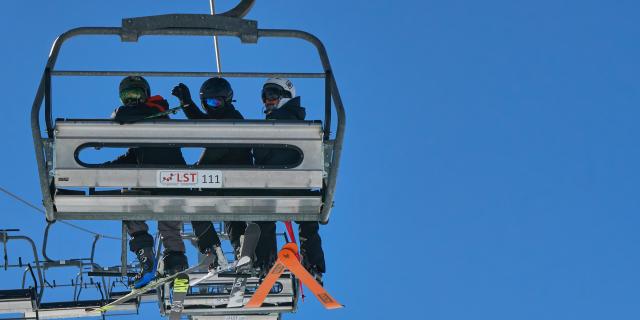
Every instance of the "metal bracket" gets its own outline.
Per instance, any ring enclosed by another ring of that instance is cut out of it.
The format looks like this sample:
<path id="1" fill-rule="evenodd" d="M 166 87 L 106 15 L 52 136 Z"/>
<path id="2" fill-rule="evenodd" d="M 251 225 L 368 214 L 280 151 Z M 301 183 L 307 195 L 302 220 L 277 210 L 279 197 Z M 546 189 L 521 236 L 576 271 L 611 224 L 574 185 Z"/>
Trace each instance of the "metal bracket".
<path id="1" fill-rule="evenodd" d="M 329 176 L 330 168 L 332 164 L 334 147 L 335 143 L 335 140 L 327 140 L 323 142 L 324 151 L 324 177 L 326 178 Z"/>
<path id="2" fill-rule="evenodd" d="M 45 154 L 46 165 L 47 167 L 47 171 L 49 174 L 48 179 L 49 183 L 53 180 L 54 172 L 50 170 L 52 169 L 54 165 L 53 160 L 53 139 L 49 138 L 42 138 Z"/>
<path id="3" fill-rule="evenodd" d="M 4 257 L 3 255 L 4 261 L 4 270 L 6 271 L 8 268 L 8 262 L 7 243 L 7 232 L 3 231 L 0 232 L 0 236 L 2 239 L 3 246 L 4 252 Z"/>
<path id="4" fill-rule="evenodd" d="M 237 17 L 241 18 L 245 16 L 250 10 L 253 6 L 255 2 L 255 0 L 243 0 L 235 7 L 226 12 L 220 13 L 218 14 L 220 15 L 232 17 Z"/>
<path id="5" fill-rule="evenodd" d="M 237 34 L 243 43 L 256 43 L 258 38 L 257 21 L 217 15 L 195 14 L 169 14 L 164 15 L 130 18 L 126 18 L 122 20 L 122 28 L 121 39 L 125 42 L 137 42 L 140 35 L 162 29 L 210 29 L 213 35 L 217 33 Z"/>
<path id="6" fill-rule="evenodd" d="M 121 227 L 121 232 L 122 236 L 121 243 L 121 274 L 124 278 L 127 274 L 127 240 L 128 234 L 126 224 L 122 220 Z"/>

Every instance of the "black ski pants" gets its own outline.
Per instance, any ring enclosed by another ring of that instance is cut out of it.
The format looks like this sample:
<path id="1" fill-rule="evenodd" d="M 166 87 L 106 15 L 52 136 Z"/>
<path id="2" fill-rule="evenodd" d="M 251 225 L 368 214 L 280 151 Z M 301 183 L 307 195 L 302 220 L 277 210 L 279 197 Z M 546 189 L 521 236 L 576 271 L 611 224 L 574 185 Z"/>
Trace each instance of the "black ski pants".
<path id="1" fill-rule="evenodd" d="M 220 246 L 221 242 L 217 233 L 211 221 L 193 221 L 191 222 L 194 233 L 197 239 L 197 245 L 200 252 L 203 253 L 208 249 L 212 249 L 214 245 L 215 246 Z"/>
<path id="2" fill-rule="evenodd" d="M 321 239 L 319 232 L 319 223 L 314 221 L 307 222 L 296 222 L 299 226 L 300 249 L 302 256 L 302 262 L 306 269 L 314 269 L 322 274 L 326 271 L 324 255 Z M 256 248 L 256 267 L 260 267 L 263 270 L 269 270 L 277 258 L 276 222 L 271 221 L 260 221 L 255 222 L 260 227 L 261 231 L 260 239 Z M 240 244 L 240 237 L 244 232 L 246 228 L 246 222 L 235 222 L 225 222 L 225 229 L 235 250 L 238 251 Z"/>
<path id="3" fill-rule="evenodd" d="M 170 252 L 185 253 L 185 248 L 184 243 L 180 234 L 182 226 L 182 221 L 158 221 L 158 230 L 160 234 L 161 240 L 166 252 Z M 123 221 L 127 228 L 128 233 L 131 238 L 129 242 L 130 249 L 133 253 L 143 248 L 153 248 L 154 244 L 154 240 L 148 231 L 148 224 L 144 221 L 136 221 L 130 220 L 128 221 Z"/>

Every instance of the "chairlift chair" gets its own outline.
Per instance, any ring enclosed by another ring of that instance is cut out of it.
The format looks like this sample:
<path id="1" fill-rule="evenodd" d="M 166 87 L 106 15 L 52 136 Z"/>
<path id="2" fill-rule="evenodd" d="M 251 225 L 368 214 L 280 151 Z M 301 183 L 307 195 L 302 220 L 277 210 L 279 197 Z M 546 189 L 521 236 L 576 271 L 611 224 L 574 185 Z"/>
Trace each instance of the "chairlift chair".
<path id="1" fill-rule="evenodd" d="M 182 314 L 194 317 L 203 316 L 221 317 L 218 319 L 226 319 L 232 317 L 251 319 L 269 319 L 270 315 L 297 312 L 298 292 L 298 283 L 293 275 L 288 272 L 282 275 L 260 308 L 247 309 L 243 308 L 228 308 L 229 294 L 234 283 L 234 277 L 216 276 L 191 288 L 183 304 L 184 308 Z M 159 301 L 160 309 L 166 314 L 170 313 L 172 303 L 167 284 L 163 290 Z M 247 292 L 244 296 L 245 303 L 250 300 L 260 283 L 258 278 L 251 277 L 247 279 Z M 205 273 L 193 274 L 196 278 L 205 274 Z"/>
<path id="2" fill-rule="evenodd" d="M 256 21 L 241 18 L 247 11 L 246 4 L 251 1 L 243 0 L 244 6 L 219 15 L 175 14 L 123 19 L 121 27 L 81 27 L 64 32 L 54 42 L 32 106 L 31 122 L 41 190 L 48 220 L 179 220 L 272 221 L 287 220 L 328 222 L 332 208 L 345 127 L 345 111 L 324 45 L 312 34 L 299 30 L 259 29 Z M 325 115 L 323 121 L 281 121 L 259 120 L 233 121 L 209 120 L 147 120 L 131 124 L 121 125 L 110 120 L 52 119 L 51 78 L 67 76 L 125 76 L 130 75 L 171 77 L 252 77 L 325 78 Z M 278 73 L 126 71 L 83 71 L 57 70 L 55 66 L 64 42 L 78 36 L 119 36 L 122 42 L 136 42 L 140 37 L 155 35 L 188 36 L 219 36 L 238 37 L 243 44 L 256 44 L 260 38 L 296 38 L 309 42 L 317 49 L 323 69 L 321 73 Z M 197 167 L 193 166 L 113 166 L 85 163 L 78 156 L 84 150 L 94 148 L 125 148 L 137 146 L 212 147 L 216 146 L 284 148 L 299 151 L 299 162 L 280 166 Z M 195 184 L 165 180 L 173 174 L 205 177 Z M 337 116 L 335 136 L 331 135 L 332 105 Z M 45 124 L 47 130 L 42 131 L 41 122 Z"/>

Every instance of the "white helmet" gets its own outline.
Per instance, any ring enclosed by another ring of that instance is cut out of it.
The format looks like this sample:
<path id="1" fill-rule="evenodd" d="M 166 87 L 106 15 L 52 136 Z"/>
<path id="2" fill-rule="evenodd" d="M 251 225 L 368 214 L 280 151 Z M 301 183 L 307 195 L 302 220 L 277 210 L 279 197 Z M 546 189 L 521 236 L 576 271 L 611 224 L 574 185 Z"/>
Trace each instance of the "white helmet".
<path id="1" fill-rule="evenodd" d="M 268 78 L 263 86 L 263 87 L 269 84 L 273 84 L 277 85 L 281 87 L 287 92 L 291 95 L 289 98 L 293 98 L 297 96 L 296 95 L 295 88 L 293 84 L 289 79 L 283 78 Z"/>

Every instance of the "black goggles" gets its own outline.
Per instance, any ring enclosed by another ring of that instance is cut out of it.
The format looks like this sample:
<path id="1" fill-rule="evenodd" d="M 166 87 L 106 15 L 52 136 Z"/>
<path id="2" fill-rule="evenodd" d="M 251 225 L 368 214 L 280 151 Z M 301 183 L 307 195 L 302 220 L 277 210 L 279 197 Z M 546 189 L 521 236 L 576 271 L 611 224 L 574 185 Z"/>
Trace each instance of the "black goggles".
<path id="1" fill-rule="evenodd" d="M 285 96 L 285 92 L 281 87 L 277 86 L 265 86 L 262 91 L 262 97 L 263 101 L 266 100 L 278 100 Z"/>

